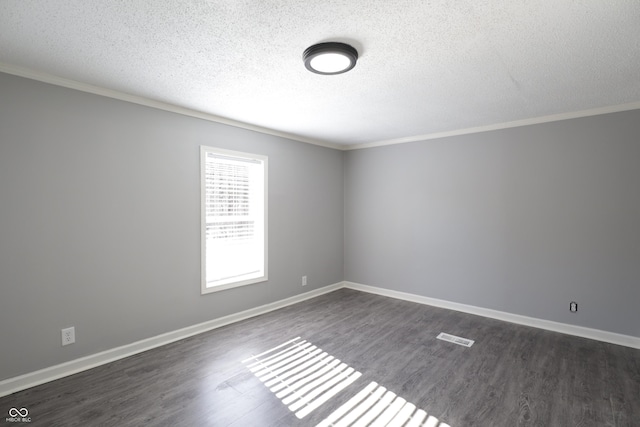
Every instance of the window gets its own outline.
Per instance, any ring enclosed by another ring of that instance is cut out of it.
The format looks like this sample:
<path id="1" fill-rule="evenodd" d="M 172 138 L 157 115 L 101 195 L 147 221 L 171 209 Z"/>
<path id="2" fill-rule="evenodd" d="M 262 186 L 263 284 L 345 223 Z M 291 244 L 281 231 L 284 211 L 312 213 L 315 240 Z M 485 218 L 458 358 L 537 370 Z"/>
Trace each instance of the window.
<path id="1" fill-rule="evenodd" d="M 263 156 L 202 146 L 201 151 L 201 194 L 202 294 L 213 292 L 267 280 L 267 157 Z"/>

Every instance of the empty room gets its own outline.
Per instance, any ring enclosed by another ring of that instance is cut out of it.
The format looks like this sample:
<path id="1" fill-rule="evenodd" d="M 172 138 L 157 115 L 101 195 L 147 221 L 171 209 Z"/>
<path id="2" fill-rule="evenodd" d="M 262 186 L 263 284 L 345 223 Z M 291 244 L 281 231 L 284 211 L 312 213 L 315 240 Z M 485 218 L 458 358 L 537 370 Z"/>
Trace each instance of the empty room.
<path id="1" fill-rule="evenodd" d="M 431 427 L 502 426 L 640 426 L 640 2 L 630 0 L 533 2 L 517 1 L 282 1 L 180 0 L 175 2 L 56 0 L 1 0 L 0 5 L 0 426 Z"/>

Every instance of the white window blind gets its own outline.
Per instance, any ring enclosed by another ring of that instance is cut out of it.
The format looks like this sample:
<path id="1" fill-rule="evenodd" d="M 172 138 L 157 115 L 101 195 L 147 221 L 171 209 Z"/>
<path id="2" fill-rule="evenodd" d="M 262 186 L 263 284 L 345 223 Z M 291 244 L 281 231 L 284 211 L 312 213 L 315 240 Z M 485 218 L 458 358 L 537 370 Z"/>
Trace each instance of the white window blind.
<path id="1" fill-rule="evenodd" d="M 202 225 L 202 292 L 206 293 L 267 280 L 267 233 L 266 224 L 267 204 L 267 157 L 209 147 L 201 147 Z"/>

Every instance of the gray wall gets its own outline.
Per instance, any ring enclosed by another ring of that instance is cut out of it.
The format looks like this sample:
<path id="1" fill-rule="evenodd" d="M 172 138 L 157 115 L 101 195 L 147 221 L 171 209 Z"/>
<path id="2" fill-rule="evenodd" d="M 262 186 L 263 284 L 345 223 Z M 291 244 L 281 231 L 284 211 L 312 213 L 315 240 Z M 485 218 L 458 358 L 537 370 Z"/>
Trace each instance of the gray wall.
<path id="1" fill-rule="evenodd" d="M 0 380 L 282 299 L 344 280 L 640 337 L 640 166 L 640 111 L 636 111 L 344 153 L 11 76 L 0 73 Z M 208 145 L 269 155 L 269 282 L 201 296 L 199 289 L 199 145 Z M 60 328 L 76 326 L 77 344 L 60 347 Z M 572 299 L 579 303 L 579 313 L 570 314 L 567 306 Z M 301 275 L 310 277 L 307 288 L 300 287 Z"/>
<path id="2" fill-rule="evenodd" d="M 345 163 L 345 280 L 440 299 L 640 337 L 640 110 L 626 112 L 449 138 L 347 152 Z M 579 302 L 579 312 L 569 313 L 569 301 Z"/>
<path id="3" fill-rule="evenodd" d="M 192 118 L 7 75 L 0 73 L 0 380 L 282 299 L 343 280 L 343 152 L 333 150 Z M 269 282 L 200 296 L 199 145 L 208 145 L 269 155 Z M 60 347 L 60 328 L 76 326 L 76 345 Z M 304 289 L 299 285 L 305 273 L 310 283 Z"/>

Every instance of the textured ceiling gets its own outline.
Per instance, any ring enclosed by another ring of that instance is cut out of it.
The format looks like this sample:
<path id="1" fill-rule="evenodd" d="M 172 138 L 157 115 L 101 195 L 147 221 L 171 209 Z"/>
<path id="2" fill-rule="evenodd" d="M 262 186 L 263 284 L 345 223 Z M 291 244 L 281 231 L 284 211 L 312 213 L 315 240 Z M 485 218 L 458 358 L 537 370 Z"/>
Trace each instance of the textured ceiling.
<path id="1" fill-rule="evenodd" d="M 305 0 L 175 0 L 171 1 L 113 0 L 1 0 L 0 5 L 0 65 L 36 72 L 158 101 L 293 136 L 302 140 L 348 145 L 397 141 L 521 120 L 628 104 L 640 109 L 640 0 L 568 0 L 544 1 L 522 0 Z M 300 57 L 306 47 L 325 40 L 351 43 L 361 54 L 357 66 L 345 75 L 323 76 L 307 72 Z"/>

